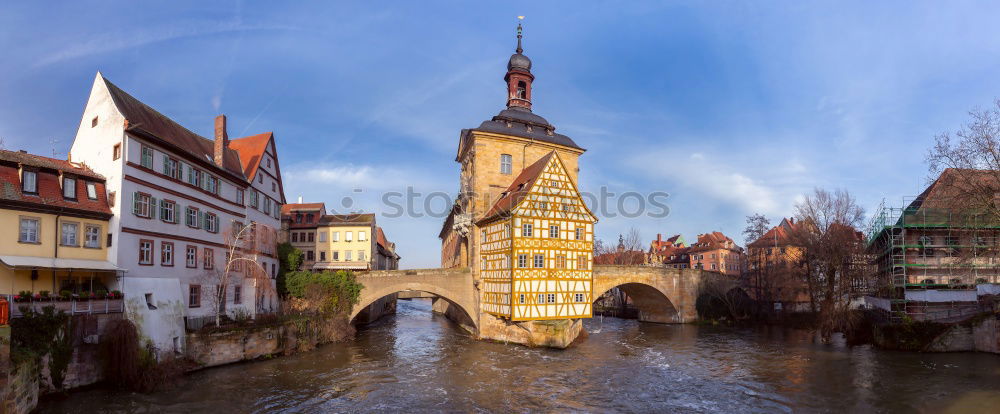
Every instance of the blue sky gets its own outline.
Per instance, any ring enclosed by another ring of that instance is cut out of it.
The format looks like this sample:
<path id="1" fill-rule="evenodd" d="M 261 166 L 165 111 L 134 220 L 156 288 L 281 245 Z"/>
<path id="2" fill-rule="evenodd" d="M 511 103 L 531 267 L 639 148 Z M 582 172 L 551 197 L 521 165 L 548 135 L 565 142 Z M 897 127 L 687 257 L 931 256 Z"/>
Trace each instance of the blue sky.
<path id="1" fill-rule="evenodd" d="M 581 158 L 580 185 L 586 191 L 666 191 L 671 212 L 667 218 L 601 217 L 597 236 L 609 240 L 635 226 L 647 240 L 658 234 L 683 233 L 689 241 L 702 233 L 719 229 L 740 242 L 745 215 L 761 211 L 775 222 L 793 212 L 794 201 L 816 186 L 849 189 L 869 212 L 884 198 L 894 203 L 921 190 L 929 176 L 923 158 L 936 133 L 957 129 L 972 107 L 990 105 L 1000 92 L 1000 36 L 995 21 L 1000 5 L 986 2 L 640 2 L 451 2 L 194 2 L 157 5 L 137 2 L 70 2 L 57 6 L 31 2 L 0 5 L 0 134 L 5 148 L 66 157 L 93 78 L 98 70 L 127 91 L 196 132 L 210 137 L 215 114 L 228 115 L 231 137 L 275 131 L 288 200 L 324 201 L 336 208 L 349 195 L 354 208 L 377 213 L 387 209 L 378 199 L 385 191 L 457 192 L 458 165 L 453 162 L 460 129 L 477 126 L 503 108 L 505 62 L 513 50 L 516 15 L 525 15 L 525 53 L 534 61 L 534 110 L 589 151 Z M 378 218 L 397 246 L 405 267 L 432 267 L 438 265 L 440 218 Z"/>

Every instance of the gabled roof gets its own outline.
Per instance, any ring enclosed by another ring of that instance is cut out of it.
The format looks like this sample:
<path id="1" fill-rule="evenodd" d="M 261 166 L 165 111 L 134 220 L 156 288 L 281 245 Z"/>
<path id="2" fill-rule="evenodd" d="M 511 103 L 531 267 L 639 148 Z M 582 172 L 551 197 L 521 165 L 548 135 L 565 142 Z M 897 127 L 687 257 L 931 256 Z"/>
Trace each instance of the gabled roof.
<path id="1" fill-rule="evenodd" d="M 779 246 L 790 246 L 790 242 L 791 232 L 800 224 L 791 219 L 783 219 L 779 225 L 770 229 L 760 238 L 748 244 L 748 248 L 765 248 Z"/>
<path id="2" fill-rule="evenodd" d="M 551 159 L 557 156 L 555 152 L 551 151 L 534 163 L 525 168 L 512 182 L 508 188 L 502 193 L 500 198 L 496 201 L 492 207 L 479 222 L 485 222 L 501 216 L 508 215 L 524 198 L 528 193 Z"/>
<path id="3" fill-rule="evenodd" d="M 282 215 L 289 215 L 295 211 L 318 211 L 322 213 L 326 211 L 324 203 L 290 203 L 282 205 L 281 212 Z"/>
<path id="4" fill-rule="evenodd" d="M 239 160 L 244 175 L 248 181 L 253 181 L 254 178 L 267 147 L 273 136 L 273 132 L 267 132 L 261 134 L 230 140 L 230 148 L 236 151 L 239 155 Z"/>
<path id="5" fill-rule="evenodd" d="M 203 137 L 187 129 L 129 94 L 106 79 L 102 75 L 97 74 L 106 86 L 115 105 L 127 121 L 126 131 L 149 134 L 162 141 L 170 144 L 196 158 L 214 165 L 214 141 Z M 231 148 L 226 150 L 225 162 L 222 169 L 245 179 L 238 153 Z"/>
<path id="6" fill-rule="evenodd" d="M 698 235 L 697 243 L 696 243 L 691 246 L 690 252 L 697 252 L 722 249 L 740 249 L 732 239 L 717 231 L 712 231 L 714 232 Z"/>
<path id="7" fill-rule="evenodd" d="M 112 213 L 109 206 L 103 177 L 80 165 L 66 161 L 24 153 L 0 150 L 0 207 L 34 211 L 52 212 L 90 218 L 109 219 Z M 19 165 L 39 168 L 36 177 L 37 194 L 23 193 Z M 76 181 L 76 200 L 68 200 L 63 197 L 62 186 L 59 175 L 60 171 L 76 175 L 81 178 Z M 94 183 L 96 199 L 88 199 L 87 182 Z"/>
<path id="8" fill-rule="evenodd" d="M 1000 191 L 1000 175 L 996 171 L 947 168 L 906 208 L 910 210 L 916 210 L 924 208 L 941 209 L 964 209 L 975 208 L 971 204 L 987 201 L 981 198 L 987 194 L 994 194 L 991 201 L 997 203 L 997 195 Z"/>
<path id="9" fill-rule="evenodd" d="M 75 163 L 65 160 L 51 158 L 20 151 L 10 151 L 0 149 L 0 161 L 6 161 L 23 165 L 36 167 L 65 172 L 102 181 L 106 178 L 93 171 L 87 165 Z"/>

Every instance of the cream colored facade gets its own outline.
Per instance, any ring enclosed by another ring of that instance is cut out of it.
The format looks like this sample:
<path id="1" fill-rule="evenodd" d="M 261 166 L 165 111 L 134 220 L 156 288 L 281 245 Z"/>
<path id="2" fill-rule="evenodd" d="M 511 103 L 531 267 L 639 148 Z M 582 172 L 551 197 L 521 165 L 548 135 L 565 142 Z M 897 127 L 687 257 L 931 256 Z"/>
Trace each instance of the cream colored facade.
<path id="1" fill-rule="evenodd" d="M 328 225 L 320 224 L 316 231 L 316 262 L 313 268 L 317 270 L 330 269 L 372 270 L 374 238 L 372 224 L 356 225 Z"/>
<path id="2" fill-rule="evenodd" d="M 105 239 L 108 229 L 108 221 L 104 220 L 61 216 L 55 214 L 8 209 L 2 208 L 0 212 L 0 228 L 9 230 L 0 235 L 0 257 L 77 259 L 98 262 L 107 262 L 107 251 Z M 18 266 L 8 263 L 0 263 L 0 294 L 12 295 L 24 291 L 38 292 L 47 290 L 54 295 L 72 282 L 84 290 L 91 291 L 100 288 L 107 290 L 117 289 L 116 272 L 31 266 Z M 38 243 L 23 242 L 19 240 L 20 232 L 20 222 L 22 218 L 38 219 Z M 59 243 L 63 223 L 77 224 L 77 245 L 63 245 Z M 97 247 L 85 247 L 84 235 L 88 226 L 97 227 L 99 236 Z M 34 270 L 35 278 L 31 278 Z"/>
<path id="3" fill-rule="evenodd" d="M 538 161 L 546 163 L 518 203 L 512 207 L 509 214 L 482 223 L 480 272 L 483 283 L 482 307 L 485 312 L 516 321 L 558 319 L 588 318 L 592 316 L 593 288 L 592 264 L 594 224 L 597 220 L 586 207 L 570 175 L 557 155 Z"/>

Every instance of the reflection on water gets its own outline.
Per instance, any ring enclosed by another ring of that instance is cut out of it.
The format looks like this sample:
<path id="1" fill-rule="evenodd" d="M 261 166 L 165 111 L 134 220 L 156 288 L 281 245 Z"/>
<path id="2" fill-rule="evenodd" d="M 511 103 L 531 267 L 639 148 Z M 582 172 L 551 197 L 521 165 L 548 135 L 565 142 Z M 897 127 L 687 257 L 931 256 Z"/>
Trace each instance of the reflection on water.
<path id="1" fill-rule="evenodd" d="M 816 345 L 808 332 L 773 328 L 743 329 L 696 326 L 641 324 L 635 321 L 600 317 L 586 322 L 589 338 L 568 350 L 539 349 L 475 341 L 445 320 L 430 313 L 430 301 L 416 300 L 399 302 L 398 314 L 360 330 L 355 342 L 327 346 L 313 352 L 263 362 L 247 363 L 206 370 L 188 376 L 177 389 L 148 395 L 93 390 L 71 394 L 67 399 L 42 403 L 41 412 L 230 413 L 246 412 L 455 411 L 733 412 L 899 412 L 980 412 L 1000 406 L 1000 356 L 974 353 L 926 354 L 878 351 L 865 347 Z"/>

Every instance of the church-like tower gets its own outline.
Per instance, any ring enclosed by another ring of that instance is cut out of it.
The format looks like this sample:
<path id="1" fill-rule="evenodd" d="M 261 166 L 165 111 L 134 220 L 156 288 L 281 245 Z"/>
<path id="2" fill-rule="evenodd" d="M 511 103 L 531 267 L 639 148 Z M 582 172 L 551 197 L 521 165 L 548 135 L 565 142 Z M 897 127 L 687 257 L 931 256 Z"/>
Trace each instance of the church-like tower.
<path id="1" fill-rule="evenodd" d="M 462 129 L 455 161 L 461 165 L 458 197 L 439 234 L 442 241 L 442 268 L 470 267 L 478 278 L 480 265 L 478 261 L 481 232 L 475 223 L 483 218 L 503 192 L 523 170 L 552 152 L 557 154 L 570 181 L 575 185 L 577 181 L 578 159 L 585 151 L 569 137 L 556 132 L 556 128 L 544 118 L 534 113 L 532 87 L 535 77 L 532 73 L 532 61 L 524 54 L 522 26 L 518 25 L 515 53 L 510 56 L 504 77 L 506 95 L 506 107 L 490 119 L 482 122 L 477 128 Z"/>

